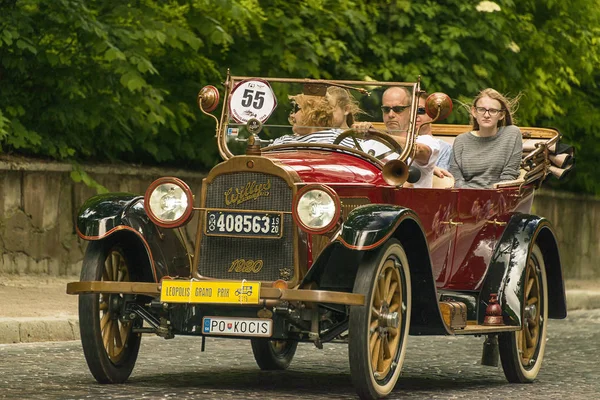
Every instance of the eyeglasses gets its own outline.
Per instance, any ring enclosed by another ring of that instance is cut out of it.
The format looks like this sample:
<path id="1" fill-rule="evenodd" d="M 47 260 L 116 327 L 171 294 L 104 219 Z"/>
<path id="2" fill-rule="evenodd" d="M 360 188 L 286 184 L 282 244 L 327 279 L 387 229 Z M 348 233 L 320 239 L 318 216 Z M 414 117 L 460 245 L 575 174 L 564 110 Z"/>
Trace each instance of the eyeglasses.
<path id="1" fill-rule="evenodd" d="M 391 111 L 394 111 L 394 113 L 398 114 L 402 112 L 406 109 L 410 107 L 410 106 L 406 105 L 408 106 L 395 106 L 391 107 L 387 106 L 382 106 L 381 109 L 383 113 L 383 114 L 387 114 Z"/>
<path id="2" fill-rule="evenodd" d="M 418 107 L 417 112 L 418 115 L 422 115 L 426 114 L 426 110 L 425 107 Z"/>
<path id="3" fill-rule="evenodd" d="M 483 107 L 475 107 L 475 112 L 479 115 L 483 115 L 487 112 L 488 112 L 490 116 L 496 116 L 500 113 L 505 111 L 502 109 L 495 109 L 493 108 L 487 109 Z"/>
<path id="4" fill-rule="evenodd" d="M 296 102 L 292 102 L 291 106 L 292 106 L 290 113 L 293 114 L 297 113 L 301 108 Z"/>

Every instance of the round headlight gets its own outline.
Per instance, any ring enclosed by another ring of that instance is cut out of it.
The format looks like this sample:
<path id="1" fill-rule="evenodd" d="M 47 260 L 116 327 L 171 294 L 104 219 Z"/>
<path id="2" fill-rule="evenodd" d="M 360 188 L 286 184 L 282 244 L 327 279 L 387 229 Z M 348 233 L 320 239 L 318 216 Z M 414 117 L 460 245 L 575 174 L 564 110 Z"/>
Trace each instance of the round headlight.
<path id="1" fill-rule="evenodd" d="M 146 191 L 144 207 L 150 219 L 156 224 L 162 227 L 169 228 L 174 228 L 182 225 L 189 221 L 193 207 L 193 197 L 189 186 L 179 179 L 170 177 L 168 178 L 161 178 L 153 182 Z"/>
<path id="2" fill-rule="evenodd" d="M 319 234 L 328 232 L 335 227 L 338 221 L 340 213 L 340 202 L 336 193 L 332 190 L 323 186 L 307 186 L 298 192 L 294 210 L 295 219 L 302 229 L 310 233 Z"/>

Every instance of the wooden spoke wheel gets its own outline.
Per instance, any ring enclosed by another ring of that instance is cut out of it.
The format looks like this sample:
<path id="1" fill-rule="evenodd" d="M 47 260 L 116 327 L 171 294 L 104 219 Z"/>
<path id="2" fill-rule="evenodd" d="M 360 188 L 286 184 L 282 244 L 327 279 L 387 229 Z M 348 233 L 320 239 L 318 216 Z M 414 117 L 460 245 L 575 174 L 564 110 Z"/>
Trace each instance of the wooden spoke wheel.
<path id="1" fill-rule="evenodd" d="M 263 370 L 285 370 L 291 362 L 295 354 L 298 343 L 294 341 L 274 340 L 261 339 L 251 339 L 251 345 L 254 357 L 259 367 Z"/>
<path id="2" fill-rule="evenodd" d="M 409 263 L 401 243 L 392 238 L 385 245 L 366 256 L 358 271 L 353 292 L 365 294 L 365 306 L 355 306 L 351 308 L 349 326 L 349 355 L 351 375 L 358 394 L 362 399 L 373 399 L 386 396 L 392 391 L 399 377 L 404 358 L 410 322 L 411 295 Z"/>
<path id="3" fill-rule="evenodd" d="M 92 374 L 99 383 L 121 383 L 127 380 L 131 373 L 135 364 L 140 346 L 141 336 L 132 332 L 134 322 L 122 319 L 120 313 L 123 303 L 123 297 L 119 294 L 86 294 L 79 297 L 79 314 L 81 338 L 85 357 Z M 130 266 L 124 250 L 119 245 L 113 245 L 106 241 L 90 242 L 85 255 L 81 275 L 81 281 L 130 281 Z"/>
<path id="4" fill-rule="evenodd" d="M 548 300 L 546 271 L 542 253 L 538 246 L 534 245 L 527 262 L 524 284 L 524 300 L 522 314 L 522 330 L 511 333 L 506 333 L 499 335 L 499 347 L 503 370 L 508 381 L 515 383 L 531 383 L 537 376 L 543 359 L 547 330 Z"/>

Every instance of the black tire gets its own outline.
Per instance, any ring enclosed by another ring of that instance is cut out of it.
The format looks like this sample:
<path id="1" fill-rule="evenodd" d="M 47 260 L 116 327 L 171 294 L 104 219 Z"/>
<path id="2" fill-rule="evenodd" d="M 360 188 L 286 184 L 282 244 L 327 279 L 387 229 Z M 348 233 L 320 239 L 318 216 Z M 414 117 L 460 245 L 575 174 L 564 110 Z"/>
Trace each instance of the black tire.
<path id="1" fill-rule="evenodd" d="M 394 388 L 399 378 L 404 358 L 410 324 L 411 306 L 411 285 L 408 259 L 401 243 L 395 239 L 390 239 L 386 244 L 366 256 L 358 271 L 353 292 L 365 294 L 365 306 L 352 306 L 350 313 L 349 328 L 349 357 L 351 377 L 358 394 L 362 399 L 375 399 L 387 396 Z M 397 328 L 392 327 L 396 324 Z"/>
<path id="2" fill-rule="evenodd" d="M 79 314 L 81 341 L 86 361 L 93 376 L 100 383 L 123 383 L 128 379 L 135 365 L 137 358 L 141 340 L 141 335 L 132 333 L 133 322 L 124 322 L 119 319 L 118 303 L 122 295 L 116 294 L 84 294 L 79 296 Z M 81 281 L 131 281 L 130 262 L 121 246 L 109 239 L 105 240 L 90 242 L 85 253 L 81 274 Z"/>
<path id="3" fill-rule="evenodd" d="M 528 260 L 525 274 L 524 289 L 524 301 L 522 313 L 522 331 L 499 334 L 499 351 L 504 373 L 508 381 L 512 383 L 532 383 L 538 375 L 543 359 L 547 333 L 548 303 L 547 278 L 543 256 L 538 246 L 534 245 Z"/>
<path id="4" fill-rule="evenodd" d="M 284 370 L 288 368 L 295 354 L 298 343 L 294 341 L 281 341 L 265 339 L 259 338 L 261 339 L 251 339 L 251 347 L 256 361 L 261 370 Z"/>

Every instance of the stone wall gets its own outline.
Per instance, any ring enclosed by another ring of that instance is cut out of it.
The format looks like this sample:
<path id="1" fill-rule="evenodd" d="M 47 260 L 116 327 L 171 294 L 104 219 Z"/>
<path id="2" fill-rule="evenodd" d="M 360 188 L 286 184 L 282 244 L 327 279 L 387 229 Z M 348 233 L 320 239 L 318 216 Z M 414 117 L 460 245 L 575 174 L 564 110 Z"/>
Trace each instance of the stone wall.
<path id="1" fill-rule="evenodd" d="M 533 212 L 548 219 L 552 224 L 558 239 L 563 269 L 566 278 L 587 280 L 600 278 L 600 198 L 596 197 L 575 195 L 568 193 L 542 191 L 536 194 L 533 206 Z"/>
<path id="2" fill-rule="evenodd" d="M 75 233 L 75 219 L 79 206 L 88 198 L 95 194 L 94 190 L 81 183 L 75 183 L 70 177 L 71 165 L 8 158 L 4 157 L 0 159 L 0 273 L 19 274 L 38 274 L 56 276 L 79 275 L 86 242 L 80 240 Z M 600 242 L 600 199 L 560 193 L 542 191 L 537 193 L 534 203 L 534 212 L 549 219 L 553 224 L 559 240 L 565 278 L 580 279 L 600 279 Z M 84 169 L 98 182 L 113 192 L 126 192 L 142 194 L 152 181 L 161 176 L 176 176 L 186 181 L 194 193 L 198 193 L 204 174 L 182 170 L 171 170 L 110 165 L 106 166 L 88 166 Z M 193 219 L 185 228 L 191 243 L 195 233 L 196 224 Z"/>
<path id="3" fill-rule="evenodd" d="M 86 243 L 75 234 L 75 219 L 81 204 L 97 192 L 82 183 L 75 183 L 70 176 L 72 165 L 61 163 L 51 163 L 4 157 L 0 158 L 0 273 L 17 274 L 37 274 L 55 276 L 71 276 L 79 274 Z M 85 171 L 100 184 L 112 192 L 126 192 L 143 195 L 149 184 L 155 179 L 162 176 L 176 176 L 185 180 L 196 194 L 199 190 L 204 174 L 180 170 L 170 170 L 155 168 L 139 168 L 112 165 L 110 166 L 86 166 Z M 193 220 L 186 227 L 188 238 L 194 237 L 196 225 Z"/>

